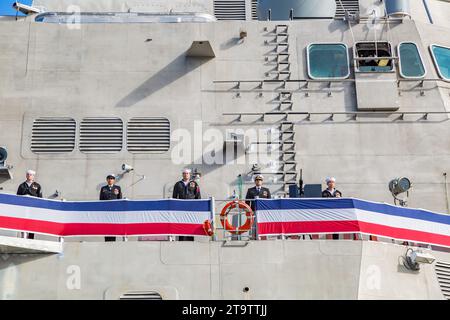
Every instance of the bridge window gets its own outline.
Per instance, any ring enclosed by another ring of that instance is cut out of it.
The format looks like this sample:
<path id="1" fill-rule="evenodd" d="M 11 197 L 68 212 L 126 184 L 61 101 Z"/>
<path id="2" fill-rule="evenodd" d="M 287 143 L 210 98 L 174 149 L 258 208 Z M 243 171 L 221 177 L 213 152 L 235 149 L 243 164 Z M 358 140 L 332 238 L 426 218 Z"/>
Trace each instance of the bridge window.
<path id="1" fill-rule="evenodd" d="M 399 67 L 400 75 L 405 78 L 423 78 L 426 73 L 420 53 L 415 43 L 407 42 L 401 42 L 398 47 L 398 54 L 400 59 L 399 63 Z"/>
<path id="2" fill-rule="evenodd" d="M 363 72 L 389 72 L 393 71 L 393 65 L 392 52 L 391 45 L 387 42 L 361 42 L 355 44 L 355 50 L 356 64 L 358 71 Z"/>
<path id="3" fill-rule="evenodd" d="M 350 75 L 348 51 L 346 44 L 334 43 L 329 44 L 312 44 L 308 46 L 307 51 L 308 74 L 311 79 L 345 79 Z"/>
<path id="4" fill-rule="evenodd" d="M 441 78 L 445 80 L 450 81 L 450 48 L 442 46 L 435 45 L 431 45 L 431 51 L 435 65 L 436 65 L 438 72 Z"/>

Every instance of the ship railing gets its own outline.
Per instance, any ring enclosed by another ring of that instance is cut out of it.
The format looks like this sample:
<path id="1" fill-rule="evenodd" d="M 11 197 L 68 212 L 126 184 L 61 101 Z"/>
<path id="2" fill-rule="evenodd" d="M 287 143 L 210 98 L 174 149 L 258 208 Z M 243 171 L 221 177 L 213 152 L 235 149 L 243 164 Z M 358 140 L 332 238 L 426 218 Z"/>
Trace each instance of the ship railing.
<path id="1" fill-rule="evenodd" d="M 353 78 L 348 78 L 346 79 L 283 79 L 241 80 L 214 80 L 212 84 L 233 84 L 234 86 L 226 90 L 228 92 L 264 92 L 265 85 L 276 84 L 281 84 L 277 89 L 270 88 L 268 91 L 272 92 L 275 91 L 280 90 L 293 93 L 317 89 L 310 89 L 310 85 L 315 84 L 326 84 L 330 90 L 334 84 L 342 84 L 355 83 L 357 80 Z M 424 84 L 428 82 L 434 82 L 439 83 L 438 87 L 450 89 L 449 81 L 441 78 L 426 78 L 410 79 L 397 77 L 396 81 L 398 89 L 401 89 L 401 83 L 416 83 L 419 90 L 424 88 Z M 368 57 L 364 58 L 355 58 L 354 61 L 363 60 L 380 60 L 381 58 L 385 59 L 385 57 L 381 57 L 373 58 Z M 297 89 L 286 89 L 287 84 L 298 84 L 301 86 Z M 240 86 L 246 84 L 256 84 L 256 87 L 249 89 L 244 89 Z M 384 80 L 373 80 L 374 82 L 378 81 L 382 82 Z M 391 57 L 394 60 L 399 58 Z"/>
<path id="2" fill-rule="evenodd" d="M 352 120 L 356 120 L 360 117 L 381 115 L 382 116 L 399 116 L 394 119 L 397 120 L 405 120 L 405 115 L 421 115 L 420 120 L 429 120 L 429 115 L 450 115 L 450 111 L 371 111 L 337 112 L 333 111 L 323 112 L 308 112 L 286 111 L 271 111 L 267 112 L 226 112 L 221 115 L 228 116 L 236 116 L 235 122 L 241 122 L 244 116 L 258 116 L 261 122 L 265 122 L 266 116 L 284 116 L 285 121 L 288 116 L 304 116 L 304 120 L 308 121 L 311 120 L 311 117 L 317 115 L 329 115 L 328 120 L 333 121 L 335 115 L 342 115 L 350 117 Z"/>
<path id="3" fill-rule="evenodd" d="M 279 84 L 296 83 L 303 83 L 307 84 L 312 83 L 352 83 L 357 81 L 353 78 L 348 78 L 346 79 L 263 79 L 259 80 L 255 79 L 241 80 L 214 80 L 212 84 L 235 84 L 235 87 L 232 89 L 239 90 L 241 84 L 258 84 L 260 85 L 254 89 L 262 89 L 263 85 L 266 84 L 281 83 Z M 397 83 L 406 82 L 417 82 L 421 83 L 426 82 L 441 82 L 446 84 L 450 83 L 448 81 L 440 78 L 434 78 L 412 79 L 397 78 Z M 398 59 L 398 57 L 363 57 L 361 58 L 355 58 L 352 60 L 358 61 L 363 60 Z M 383 80 L 380 80 L 381 83 Z"/>

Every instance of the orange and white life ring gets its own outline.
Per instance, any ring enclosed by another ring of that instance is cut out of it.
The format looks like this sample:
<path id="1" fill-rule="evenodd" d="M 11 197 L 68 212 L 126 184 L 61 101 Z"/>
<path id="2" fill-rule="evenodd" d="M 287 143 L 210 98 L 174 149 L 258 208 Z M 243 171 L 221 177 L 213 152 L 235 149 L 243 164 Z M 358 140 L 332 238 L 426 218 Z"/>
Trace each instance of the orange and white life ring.
<path id="1" fill-rule="evenodd" d="M 251 230 L 252 226 L 254 222 L 254 217 L 253 212 L 250 206 L 243 201 L 233 201 L 226 204 L 222 210 L 220 216 L 220 220 L 222 225 L 225 230 L 233 234 L 238 235 Z M 237 207 L 244 210 L 246 217 L 246 221 L 243 225 L 239 227 L 235 227 L 229 222 L 227 218 L 230 211 Z"/>
<path id="2" fill-rule="evenodd" d="M 214 232 L 212 228 L 211 222 L 209 220 L 205 220 L 203 224 L 203 228 L 205 232 L 208 236 L 211 236 L 215 233 Z"/>

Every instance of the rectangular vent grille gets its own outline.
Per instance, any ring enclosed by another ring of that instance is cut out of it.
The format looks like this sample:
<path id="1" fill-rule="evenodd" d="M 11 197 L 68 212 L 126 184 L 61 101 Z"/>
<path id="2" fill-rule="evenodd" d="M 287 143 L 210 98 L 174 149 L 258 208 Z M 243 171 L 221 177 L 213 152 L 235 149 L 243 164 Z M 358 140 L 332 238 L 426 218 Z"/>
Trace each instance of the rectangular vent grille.
<path id="1" fill-rule="evenodd" d="M 335 18 L 341 18 L 345 17 L 345 13 L 344 9 L 348 11 L 349 13 L 354 14 L 358 13 L 359 11 L 359 1 L 357 0 L 336 0 L 336 13 Z M 342 1 L 342 6 L 341 4 Z"/>
<path id="2" fill-rule="evenodd" d="M 128 121 L 127 128 L 127 148 L 130 153 L 159 153 L 168 151 L 170 147 L 170 123 L 168 119 L 156 117 L 138 117 L 136 118 L 132 118 Z"/>
<path id="3" fill-rule="evenodd" d="M 38 154 L 43 153 L 64 153 L 73 152 L 75 144 L 76 124 L 75 120 L 70 118 L 40 118 L 35 120 L 34 120 L 32 129 L 31 144 L 31 151 Z"/>
<path id="4" fill-rule="evenodd" d="M 215 17 L 219 20 L 246 20 L 246 5 L 245 0 L 214 0 L 214 13 Z"/>
<path id="5" fill-rule="evenodd" d="M 450 263 L 438 262 L 436 262 L 435 266 L 435 270 L 441 290 L 444 296 L 447 300 L 450 300 Z"/>
<path id="6" fill-rule="evenodd" d="M 258 0 L 252 0 L 251 7 L 252 20 L 258 20 L 257 5 L 258 7 Z"/>
<path id="7" fill-rule="evenodd" d="M 129 291 L 120 296 L 119 300 L 162 300 L 162 298 L 160 294 L 154 291 Z"/>
<path id="8" fill-rule="evenodd" d="M 121 119 L 117 118 L 108 118 L 85 118 L 81 121 L 80 128 L 80 135 L 79 148 L 81 152 L 88 153 L 112 153 L 121 151 L 122 147 L 123 133 L 123 123 Z"/>

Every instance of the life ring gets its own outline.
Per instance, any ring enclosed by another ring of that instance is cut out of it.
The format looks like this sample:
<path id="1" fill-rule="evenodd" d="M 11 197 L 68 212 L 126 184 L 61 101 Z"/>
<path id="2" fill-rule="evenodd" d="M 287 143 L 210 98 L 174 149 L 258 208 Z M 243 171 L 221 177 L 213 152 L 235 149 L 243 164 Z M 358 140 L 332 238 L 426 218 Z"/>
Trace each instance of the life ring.
<path id="1" fill-rule="evenodd" d="M 251 228 L 254 222 L 254 216 L 251 207 L 242 201 L 233 201 L 226 204 L 223 208 L 220 215 L 220 220 L 222 225 L 225 230 L 233 234 L 238 235 L 251 230 Z M 246 221 L 243 225 L 239 227 L 235 227 L 229 222 L 227 218 L 230 211 L 237 207 L 245 210 Z"/>
<path id="2" fill-rule="evenodd" d="M 205 220 L 203 224 L 203 228 L 205 232 L 208 236 L 211 236 L 215 233 L 214 232 L 212 228 L 211 222 L 209 220 Z"/>

